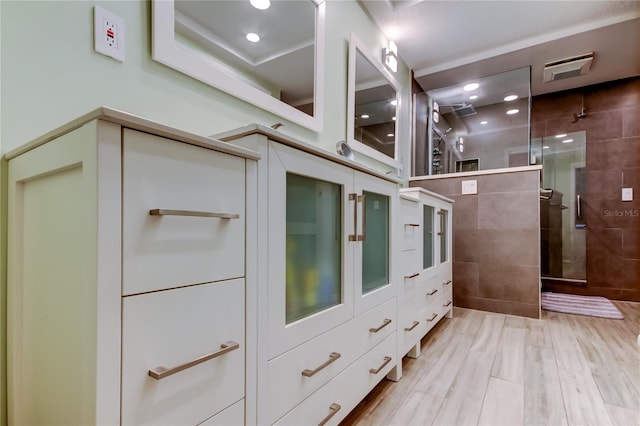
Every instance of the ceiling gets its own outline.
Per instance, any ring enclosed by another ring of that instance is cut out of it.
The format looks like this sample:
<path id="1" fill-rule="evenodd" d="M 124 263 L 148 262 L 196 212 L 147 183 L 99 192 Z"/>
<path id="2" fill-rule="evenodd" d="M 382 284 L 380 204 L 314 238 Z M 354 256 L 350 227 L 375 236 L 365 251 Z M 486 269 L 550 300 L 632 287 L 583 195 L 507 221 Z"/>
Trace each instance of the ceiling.
<path id="1" fill-rule="evenodd" d="M 425 91 L 483 77 L 526 66 L 531 66 L 531 93 L 535 95 L 565 90 L 640 75 L 640 0 L 604 0 L 542 1 L 538 0 L 486 1 L 378 0 L 359 0 L 387 37 L 397 43 L 399 56 L 414 72 L 417 81 Z M 590 71 L 585 75 L 544 83 L 541 78 L 545 62 L 557 60 L 591 51 L 596 53 Z"/>

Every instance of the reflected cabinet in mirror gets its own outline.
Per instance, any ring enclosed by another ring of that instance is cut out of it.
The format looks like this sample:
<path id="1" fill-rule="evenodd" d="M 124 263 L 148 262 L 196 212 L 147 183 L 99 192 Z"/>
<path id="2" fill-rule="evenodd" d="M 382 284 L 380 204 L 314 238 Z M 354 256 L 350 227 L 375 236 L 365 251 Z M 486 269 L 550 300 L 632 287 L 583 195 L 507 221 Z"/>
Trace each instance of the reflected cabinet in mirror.
<path id="1" fill-rule="evenodd" d="M 397 143 L 396 118 L 398 108 L 398 99 L 399 85 L 391 73 L 382 65 L 381 61 L 369 53 L 367 49 L 352 33 L 350 42 L 349 55 L 348 98 L 348 121 L 347 125 L 348 141 L 354 150 L 393 167 L 399 168 Z"/>
<path id="2" fill-rule="evenodd" d="M 324 63 L 324 0 L 221 0 L 209 1 L 187 0 L 153 0 L 153 58 L 168 66 L 290 121 L 316 131 L 321 131 L 323 124 L 323 69 L 320 65 Z"/>

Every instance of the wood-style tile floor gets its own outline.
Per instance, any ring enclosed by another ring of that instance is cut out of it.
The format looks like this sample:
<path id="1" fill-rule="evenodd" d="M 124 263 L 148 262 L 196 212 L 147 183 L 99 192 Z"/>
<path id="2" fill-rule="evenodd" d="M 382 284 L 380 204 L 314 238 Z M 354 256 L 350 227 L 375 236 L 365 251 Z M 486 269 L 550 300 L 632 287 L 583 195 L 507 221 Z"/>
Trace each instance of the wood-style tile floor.
<path id="1" fill-rule="evenodd" d="M 384 380 L 343 420 L 342 425 L 640 425 L 640 347 L 637 342 L 640 331 L 640 303 L 613 302 L 624 313 L 625 320 L 612 320 L 543 311 L 542 321 L 455 307 L 453 319 L 443 319 L 422 341 L 422 353 L 418 359 L 403 358 L 403 378 L 397 382 Z"/>

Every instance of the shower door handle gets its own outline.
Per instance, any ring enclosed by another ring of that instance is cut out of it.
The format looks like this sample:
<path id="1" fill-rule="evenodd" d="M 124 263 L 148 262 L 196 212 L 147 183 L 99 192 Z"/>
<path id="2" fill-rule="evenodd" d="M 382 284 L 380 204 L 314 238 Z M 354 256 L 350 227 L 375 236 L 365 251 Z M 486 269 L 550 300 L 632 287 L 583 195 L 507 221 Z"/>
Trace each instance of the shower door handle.
<path id="1" fill-rule="evenodd" d="M 580 219 L 582 219 L 582 212 L 581 203 L 582 205 L 581 195 L 576 195 L 577 214 L 577 218 Z"/>

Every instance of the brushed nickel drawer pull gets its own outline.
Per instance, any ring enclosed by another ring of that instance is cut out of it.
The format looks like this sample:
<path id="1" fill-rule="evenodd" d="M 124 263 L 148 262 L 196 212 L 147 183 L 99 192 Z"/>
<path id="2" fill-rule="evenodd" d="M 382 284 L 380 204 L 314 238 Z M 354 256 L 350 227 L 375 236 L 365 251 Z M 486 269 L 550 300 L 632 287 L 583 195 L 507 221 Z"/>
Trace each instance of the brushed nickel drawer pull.
<path id="1" fill-rule="evenodd" d="M 416 273 L 409 275 L 405 275 L 404 278 L 407 279 L 411 279 L 416 277 L 420 275 L 420 273 Z"/>
<path id="2" fill-rule="evenodd" d="M 439 315 L 437 313 L 433 313 L 431 318 L 426 319 L 428 320 L 426 321 L 431 322 Z"/>
<path id="3" fill-rule="evenodd" d="M 408 332 L 408 331 L 412 331 L 412 330 L 419 325 L 419 321 L 413 321 L 412 326 L 407 328 L 407 327 L 403 329 Z"/>
<path id="4" fill-rule="evenodd" d="M 318 426 L 324 426 L 341 408 L 340 404 L 332 403 L 329 408 L 330 412 L 319 424 Z"/>
<path id="5" fill-rule="evenodd" d="M 439 289 L 434 289 L 430 292 L 426 293 L 427 296 L 432 296 L 439 291 L 437 290 Z"/>
<path id="6" fill-rule="evenodd" d="M 451 284 L 452 282 L 451 280 L 447 280 L 447 281 L 443 283 L 443 287 L 444 286 Z"/>
<path id="7" fill-rule="evenodd" d="M 378 374 L 392 359 L 391 357 L 385 356 L 383 360 L 383 362 L 381 366 L 376 369 L 371 369 L 368 371 L 372 374 Z"/>
<path id="8" fill-rule="evenodd" d="M 348 241 L 352 242 L 358 240 L 358 234 L 357 225 L 358 221 L 357 208 L 357 194 L 355 193 L 350 193 L 348 197 L 349 201 L 354 201 L 354 234 L 350 234 L 348 238 Z"/>
<path id="9" fill-rule="evenodd" d="M 384 319 L 382 325 L 377 328 L 371 328 L 370 327 L 369 332 L 376 333 L 391 323 L 393 321 L 390 319 Z"/>
<path id="10" fill-rule="evenodd" d="M 404 226 L 415 227 L 419 227 L 420 225 L 421 224 L 411 223 L 408 223 L 404 224 Z"/>
<path id="11" fill-rule="evenodd" d="M 329 360 L 328 360 L 316 368 L 317 369 L 311 370 L 307 369 L 303 370 L 301 374 L 306 377 L 311 377 L 341 357 L 341 354 L 336 352 L 332 352 L 329 356 Z"/>
<path id="12" fill-rule="evenodd" d="M 365 195 L 361 195 L 357 197 L 357 201 L 361 203 L 362 203 L 362 234 L 357 237 L 358 242 L 359 241 L 366 241 L 366 212 Z"/>
<path id="13" fill-rule="evenodd" d="M 226 219 L 236 219 L 240 218 L 240 214 L 228 213 L 211 212 L 201 211 L 183 210 L 161 209 L 153 209 L 149 211 L 149 215 L 158 216 L 162 216 L 166 215 L 175 216 L 185 216 L 204 217 L 208 217 Z"/>
<path id="14" fill-rule="evenodd" d="M 450 301 L 446 304 L 442 306 L 445 307 L 447 307 L 451 305 L 452 303 L 452 301 Z"/>
<path id="15" fill-rule="evenodd" d="M 159 380 L 207 361 L 239 348 L 239 343 L 229 341 L 221 344 L 221 349 L 217 351 L 186 363 L 172 368 L 161 367 L 157 367 L 148 371 L 148 375 L 154 379 Z"/>

